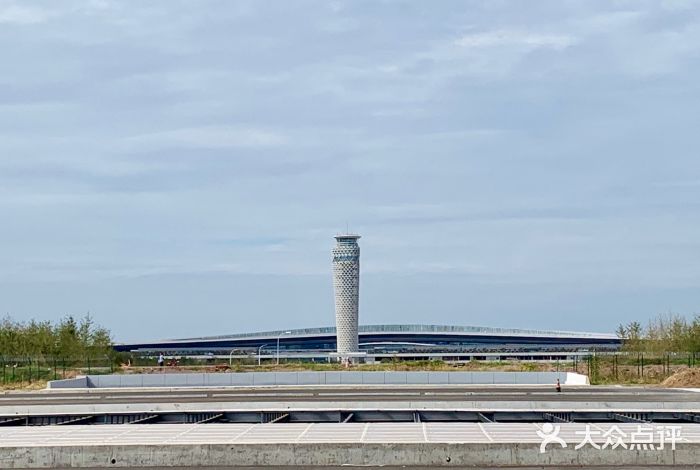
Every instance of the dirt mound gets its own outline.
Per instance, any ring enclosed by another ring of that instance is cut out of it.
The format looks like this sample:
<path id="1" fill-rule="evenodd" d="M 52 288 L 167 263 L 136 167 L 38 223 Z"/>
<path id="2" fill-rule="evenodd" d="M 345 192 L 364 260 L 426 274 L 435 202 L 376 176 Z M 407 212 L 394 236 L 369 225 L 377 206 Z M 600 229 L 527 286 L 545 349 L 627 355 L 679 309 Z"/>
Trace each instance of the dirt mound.
<path id="1" fill-rule="evenodd" d="M 661 383 L 661 386 L 674 388 L 681 387 L 695 388 L 700 386 L 700 368 L 693 368 L 691 369 L 686 369 L 676 373 L 665 380 Z"/>

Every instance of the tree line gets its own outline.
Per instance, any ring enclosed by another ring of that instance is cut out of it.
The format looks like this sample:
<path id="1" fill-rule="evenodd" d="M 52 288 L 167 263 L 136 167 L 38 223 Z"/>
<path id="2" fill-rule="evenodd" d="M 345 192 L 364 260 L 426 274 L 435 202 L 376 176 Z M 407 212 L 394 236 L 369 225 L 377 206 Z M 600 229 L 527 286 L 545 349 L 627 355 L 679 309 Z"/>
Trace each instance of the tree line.
<path id="1" fill-rule="evenodd" d="M 88 314 L 78 319 L 71 315 L 65 317 L 56 322 L 32 320 L 28 322 L 16 321 L 9 317 L 5 317 L 0 324 L 0 355 L 3 359 L 24 358 L 61 358 L 73 360 L 81 360 L 92 357 L 103 357 L 112 353 L 112 340 L 110 332 L 106 329 L 96 324 L 91 316 Z"/>
<path id="2" fill-rule="evenodd" d="M 621 324 L 617 329 L 616 333 L 623 341 L 623 351 L 659 353 L 667 352 L 688 353 L 695 353 L 700 352 L 700 315 L 695 315 L 693 319 L 688 319 L 682 316 L 674 314 L 660 315 L 650 320 L 644 327 L 639 321 L 634 321 L 627 324 Z"/>

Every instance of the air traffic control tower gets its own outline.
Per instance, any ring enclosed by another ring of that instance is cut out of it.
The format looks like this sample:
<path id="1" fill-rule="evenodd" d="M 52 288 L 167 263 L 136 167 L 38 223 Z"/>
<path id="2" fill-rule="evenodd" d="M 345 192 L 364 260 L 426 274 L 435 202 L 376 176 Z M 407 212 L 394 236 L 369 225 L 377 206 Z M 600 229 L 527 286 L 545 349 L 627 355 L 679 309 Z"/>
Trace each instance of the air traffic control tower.
<path id="1" fill-rule="evenodd" d="M 337 345 L 337 352 L 342 360 L 348 360 L 351 355 L 359 352 L 358 329 L 359 281 L 359 267 L 360 249 L 357 241 L 361 236 L 354 234 L 335 235 L 336 245 L 332 250 L 333 258 L 333 279 L 335 303 Z"/>

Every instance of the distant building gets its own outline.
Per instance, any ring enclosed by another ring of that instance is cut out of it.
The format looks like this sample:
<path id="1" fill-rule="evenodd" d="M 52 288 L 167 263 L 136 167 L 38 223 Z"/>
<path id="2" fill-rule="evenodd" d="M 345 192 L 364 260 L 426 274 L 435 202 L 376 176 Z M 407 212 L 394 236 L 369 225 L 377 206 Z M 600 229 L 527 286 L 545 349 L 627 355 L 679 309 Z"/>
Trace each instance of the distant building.
<path id="1" fill-rule="evenodd" d="M 396 325 L 363 325 L 359 327 L 360 350 L 369 356 L 394 358 L 401 357 L 416 359 L 442 358 L 446 360 L 481 358 L 486 354 L 495 354 L 504 360 L 510 357 L 525 357 L 551 353 L 557 357 L 566 356 L 573 352 L 582 353 L 593 351 L 618 350 L 622 344 L 616 334 L 517 329 L 468 326 L 400 324 Z M 163 340 L 115 345 L 116 350 L 155 354 L 162 351 L 168 354 L 205 354 L 210 353 L 228 355 L 233 349 L 240 353 L 259 354 L 262 346 L 262 354 L 274 354 L 277 338 L 281 335 L 281 349 L 285 355 L 290 354 L 300 357 L 325 357 L 337 350 L 335 327 L 317 327 L 313 328 L 259 332 L 252 332 L 206 337 Z"/>
<path id="2" fill-rule="evenodd" d="M 403 358 L 417 360 L 439 359 L 457 361 L 492 359 L 507 360 L 511 358 L 528 359 L 554 359 L 578 357 L 596 351 L 613 351 L 620 348 L 622 342 L 615 334 L 443 325 L 404 324 L 394 325 L 358 325 L 360 250 L 358 243 L 359 234 L 336 235 L 336 246 L 332 249 L 333 281 L 335 300 L 336 327 L 324 327 L 275 331 L 242 333 L 217 336 L 164 340 L 114 345 L 116 351 L 129 351 L 151 355 L 160 353 L 189 355 L 216 354 L 231 358 L 231 353 L 268 357 L 276 345 L 286 357 L 307 360 L 328 360 L 337 356 L 346 361 L 356 357 L 375 360 Z"/>
<path id="3" fill-rule="evenodd" d="M 359 318 L 359 267 L 360 249 L 357 241 L 361 236 L 353 234 L 336 235 L 336 246 L 332 249 L 333 259 L 333 282 L 335 298 L 335 308 L 337 343 L 337 352 L 341 358 L 347 359 L 351 354 L 359 352 L 358 328 Z"/>

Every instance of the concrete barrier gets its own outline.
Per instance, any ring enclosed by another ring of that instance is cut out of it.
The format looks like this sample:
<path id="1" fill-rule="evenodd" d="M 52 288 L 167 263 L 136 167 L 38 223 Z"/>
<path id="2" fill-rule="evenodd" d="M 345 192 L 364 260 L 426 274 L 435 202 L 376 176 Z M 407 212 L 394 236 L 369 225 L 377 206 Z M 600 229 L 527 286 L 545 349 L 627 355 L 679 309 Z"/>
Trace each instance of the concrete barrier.
<path id="1" fill-rule="evenodd" d="M 85 377 L 76 377 L 78 378 L 60 380 L 50 381 L 48 384 L 48 388 L 56 389 L 73 388 L 87 388 L 93 385 L 88 382 L 88 377 L 84 376 Z"/>
<path id="2" fill-rule="evenodd" d="M 386 372 L 364 371 L 332 371 L 330 372 L 261 372 L 239 373 L 185 373 L 181 374 L 171 373 L 112 375 L 92 375 L 84 377 L 49 382 L 48 388 L 101 388 L 182 387 L 231 386 L 311 385 L 370 385 L 403 384 L 426 385 L 453 384 L 458 385 L 481 384 L 518 384 L 522 385 L 555 384 L 558 378 L 564 385 L 588 385 L 587 376 L 566 372 L 490 372 L 486 371 L 464 372 L 418 372 L 396 371 Z"/>
<path id="3" fill-rule="evenodd" d="M 585 467 L 616 468 L 697 468 L 697 457 L 700 453 L 700 443 L 683 444 L 675 450 L 668 448 L 658 451 L 631 451 L 608 448 L 600 451 L 589 446 L 578 451 L 573 445 L 566 448 L 556 448 L 544 454 L 540 453 L 539 443 L 364 443 L 360 445 L 353 443 L 277 443 L 273 445 L 265 444 L 196 444 L 162 445 L 137 444 L 129 445 L 84 445 L 80 446 L 39 444 L 29 447 L 0 447 L 0 459 L 3 468 L 37 469 L 42 468 L 120 468 L 177 467 L 196 468 L 275 467 L 316 467 L 320 468 L 354 466 L 372 467 L 389 466 L 393 467 L 512 468 L 581 468 Z"/>

